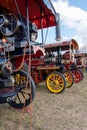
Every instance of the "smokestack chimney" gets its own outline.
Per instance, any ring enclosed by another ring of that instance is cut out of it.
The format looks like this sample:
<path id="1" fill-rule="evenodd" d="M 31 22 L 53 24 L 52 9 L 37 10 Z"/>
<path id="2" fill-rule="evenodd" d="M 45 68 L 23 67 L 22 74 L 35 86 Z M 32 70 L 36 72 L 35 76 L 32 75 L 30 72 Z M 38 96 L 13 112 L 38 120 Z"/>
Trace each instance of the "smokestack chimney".
<path id="1" fill-rule="evenodd" d="M 56 41 L 60 41 L 61 40 L 60 31 L 60 17 L 59 13 L 56 13 L 56 17 L 57 25 L 55 27 L 56 35 L 56 39 L 55 37 Z"/>

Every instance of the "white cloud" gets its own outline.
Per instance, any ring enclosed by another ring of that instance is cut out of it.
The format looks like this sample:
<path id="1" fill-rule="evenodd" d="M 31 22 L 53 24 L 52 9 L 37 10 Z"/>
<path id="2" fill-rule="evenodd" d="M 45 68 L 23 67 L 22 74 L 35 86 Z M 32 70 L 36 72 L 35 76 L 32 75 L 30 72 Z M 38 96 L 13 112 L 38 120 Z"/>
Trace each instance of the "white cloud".
<path id="1" fill-rule="evenodd" d="M 56 10 L 56 12 L 60 13 L 61 25 L 65 25 L 67 27 L 71 29 L 74 29 L 75 30 L 75 34 L 71 36 L 73 37 L 71 38 L 75 38 L 78 43 L 79 43 L 80 49 L 82 49 L 80 48 L 84 49 L 84 46 L 87 50 L 86 46 L 87 42 L 87 11 L 85 11 L 78 7 L 72 6 L 70 6 L 68 0 L 58 0 L 54 2 L 53 3 L 53 4 Z"/>

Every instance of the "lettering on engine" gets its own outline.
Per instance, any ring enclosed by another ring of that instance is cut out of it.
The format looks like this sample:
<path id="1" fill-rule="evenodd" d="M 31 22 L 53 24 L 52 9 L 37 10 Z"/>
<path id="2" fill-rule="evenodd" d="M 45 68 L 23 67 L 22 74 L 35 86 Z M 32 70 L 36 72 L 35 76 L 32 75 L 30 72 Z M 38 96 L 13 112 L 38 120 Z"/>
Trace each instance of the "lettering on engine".
<path id="1" fill-rule="evenodd" d="M 7 102 L 14 100 L 17 96 L 18 95 L 15 95 L 7 98 Z"/>

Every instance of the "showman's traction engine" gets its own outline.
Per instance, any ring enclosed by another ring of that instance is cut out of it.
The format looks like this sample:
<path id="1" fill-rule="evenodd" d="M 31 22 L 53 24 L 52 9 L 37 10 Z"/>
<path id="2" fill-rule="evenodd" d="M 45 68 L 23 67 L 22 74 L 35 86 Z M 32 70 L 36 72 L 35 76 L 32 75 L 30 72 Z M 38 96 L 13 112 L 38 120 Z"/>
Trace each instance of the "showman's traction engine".
<path id="1" fill-rule="evenodd" d="M 25 70 L 21 69 L 23 66 L 25 57 L 29 58 L 29 54 L 33 53 L 33 48 L 31 44 L 35 44 L 34 43 L 37 37 L 37 26 L 34 24 L 30 22 L 29 22 L 20 16 L 20 17 L 12 13 L 7 13 L 6 11 L 6 14 L 0 14 L 0 103 L 4 103 L 7 102 L 12 106 L 16 108 L 22 108 L 25 106 L 29 105 L 31 101 L 32 101 L 35 95 L 36 89 L 35 84 L 32 78 Z M 21 58 L 20 65 L 17 59 L 19 57 L 20 60 Z M 28 36 L 29 33 L 29 38 Z M 27 88 L 25 87 L 28 86 Z M 29 27 L 29 31 L 28 29 Z M 18 65 L 18 69 L 17 67 Z M 27 89 L 27 93 L 26 91 Z M 30 48 L 32 49 L 29 49 Z M 32 97 L 32 100 L 31 99 Z"/>

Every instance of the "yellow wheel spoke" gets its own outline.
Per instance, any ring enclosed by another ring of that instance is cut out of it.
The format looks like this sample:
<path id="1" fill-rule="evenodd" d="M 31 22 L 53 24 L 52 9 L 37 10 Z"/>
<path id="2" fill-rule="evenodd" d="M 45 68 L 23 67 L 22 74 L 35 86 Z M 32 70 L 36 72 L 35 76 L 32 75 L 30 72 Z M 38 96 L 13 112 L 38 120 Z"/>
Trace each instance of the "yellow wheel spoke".
<path id="1" fill-rule="evenodd" d="M 47 78 L 46 83 L 48 90 L 54 93 L 58 93 L 62 92 L 65 88 L 65 81 L 62 75 L 63 74 L 57 73 L 53 73 L 49 74 L 49 76 Z"/>

